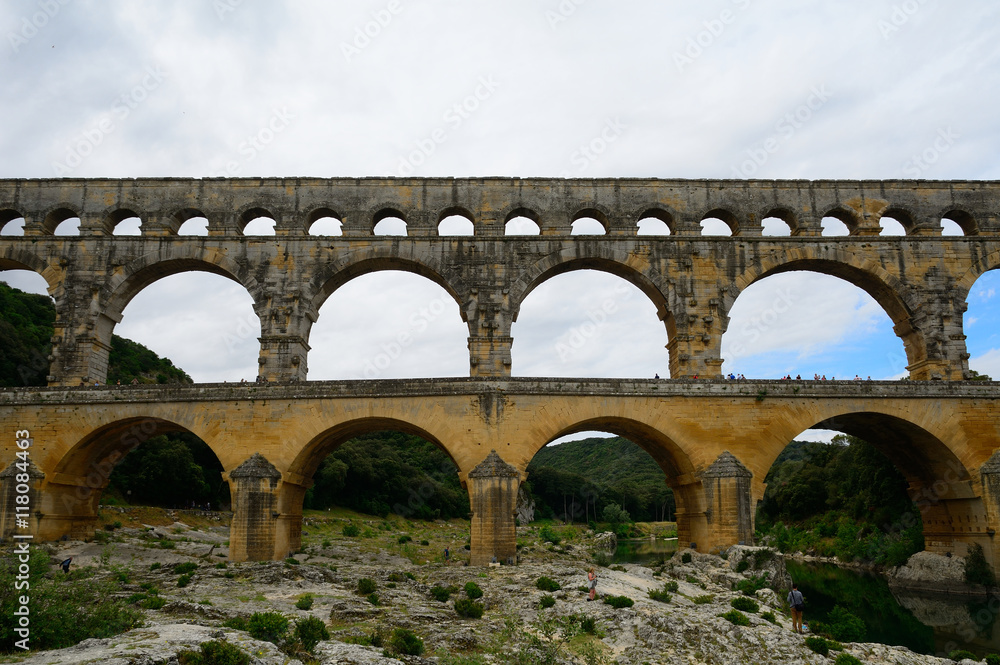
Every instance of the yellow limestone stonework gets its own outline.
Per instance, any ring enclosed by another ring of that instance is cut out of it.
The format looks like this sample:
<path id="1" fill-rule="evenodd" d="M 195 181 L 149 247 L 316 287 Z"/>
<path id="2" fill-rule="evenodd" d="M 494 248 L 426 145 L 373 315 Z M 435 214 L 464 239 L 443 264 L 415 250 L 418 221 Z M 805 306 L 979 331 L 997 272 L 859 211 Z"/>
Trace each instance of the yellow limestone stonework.
<path id="1" fill-rule="evenodd" d="M 559 435 L 602 429 L 633 439 L 654 457 L 676 495 L 680 540 L 705 552 L 748 540 L 768 469 L 785 445 L 805 429 L 818 426 L 864 437 L 880 448 L 904 474 L 922 513 L 927 549 L 963 553 L 970 543 L 981 543 L 992 561 L 998 559 L 994 535 L 1000 520 L 997 384 L 971 381 L 963 324 L 967 296 L 979 275 L 1000 266 L 1000 183 L 956 181 L 735 181 L 632 179 L 247 179 L 0 180 L 0 228 L 23 218 L 24 236 L 0 235 L 0 269 L 29 269 L 43 276 L 55 301 L 56 317 L 51 357 L 18 370 L 47 378 L 48 388 L 0 389 L 0 424 L 7 460 L 14 460 L 16 430 L 32 435 L 29 528 L 41 540 L 93 533 L 99 496 L 115 463 L 142 441 L 171 429 L 191 431 L 212 447 L 226 471 L 234 506 L 230 555 L 234 559 L 280 558 L 300 544 L 302 499 L 319 464 L 338 444 L 364 432 L 393 428 L 423 436 L 448 452 L 471 496 L 473 562 L 506 561 L 513 556 L 513 496 L 535 451 Z M 892 318 L 910 382 L 729 382 L 721 379 L 721 343 L 733 304 L 748 286 L 770 275 L 799 269 L 837 276 L 867 291 Z M 359 275 L 393 268 L 430 278 L 454 298 L 469 329 L 469 379 L 308 382 L 309 333 L 322 305 L 335 290 Z M 259 373 L 269 384 L 94 388 L 105 381 L 112 333 L 130 299 L 159 278 L 187 271 L 211 271 L 244 285 L 261 323 Z M 555 275 L 580 269 L 603 270 L 633 283 L 656 307 L 670 356 L 670 381 L 511 379 L 512 323 L 532 290 Z M 0 536 L 16 531 L 17 474 L 5 464 L 0 477 Z M 389 216 L 406 221 L 407 238 L 375 236 L 374 226 Z M 440 236 L 438 223 L 457 214 L 468 219 L 470 236 Z M 504 236 L 506 222 L 523 216 L 537 223 L 538 236 Z M 309 236 L 311 224 L 328 216 L 342 221 L 342 236 Z M 248 222 L 261 216 L 275 220 L 275 236 L 251 237 L 242 234 Z M 699 222 L 710 217 L 728 224 L 732 237 L 702 237 Z M 584 217 L 598 220 L 606 235 L 572 236 L 573 223 Z M 141 236 L 114 236 L 116 225 L 133 216 L 141 219 Z M 205 217 L 208 237 L 178 235 L 184 222 Z M 763 219 L 784 220 L 791 236 L 763 237 Z M 823 218 L 842 220 L 851 235 L 822 237 Z M 901 222 L 905 237 L 878 236 L 883 216 Z M 80 236 L 53 235 L 60 222 L 80 218 Z M 638 221 L 661 222 L 662 236 L 638 236 Z M 957 222 L 964 236 L 941 237 L 941 219 Z M 412 510 L 420 496 L 394 510 Z"/>

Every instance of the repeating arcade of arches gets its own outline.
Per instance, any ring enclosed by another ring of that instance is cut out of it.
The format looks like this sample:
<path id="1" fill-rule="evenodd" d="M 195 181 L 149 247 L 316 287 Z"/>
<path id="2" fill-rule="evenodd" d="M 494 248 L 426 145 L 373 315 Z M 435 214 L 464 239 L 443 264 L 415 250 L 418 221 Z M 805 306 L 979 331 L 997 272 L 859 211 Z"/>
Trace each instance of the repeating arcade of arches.
<path id="1" fill-rule="evenodd" d="M 634 232 L 638 235 L 669 236 L 676 232 L 676 213 L 662 206 L 654 205 L 635 215 Z M 142 235 L 142 220 L 149 217 L 139 208 L 117 207 L 106 212 L 98 224 L 104 232 L 116 235 Z M 302 218 L 302 231 L 313 236 L 340 236 L 344 217 L 332 208 L 324 206 L 312 210 Z M 273 235 L 278 218 L 264 206 L 251 205 L 238 212 L 239 233 L 250 236 Z M 463 208 L 450 206 L 437 214 L 437 230 L 439 236 L 471 236 L 475 234 L 474 214 Z M 370 229 L 373 235 L 407 235 L 407 222 L 403 207 L 385 206 L 371 212 Z M 80 233 L 80 212 L 69 206 L 58 206 L 47 212 L 42 221 L 42 233 L 58 235 L 76 235 Z M 609 212 L 595 207 L 583 207 L 571 217 L 573 235 L 605 235 L 611 228 Z M 198 209 L 184 208 L 169 216 L 166 223 L 166 232 L 176 235 L 206 235 L 208 227 L 208 217 Z M 738 215 L 727 209 L 715 208 L 701 215 L 702 235 L 740 235 L 743 231 Z M 763 213 L 760 225 L 764 236 L 792 235 L 800 227 L 796 215 L 788 209 L 776 208 Z M 505 235 L 538 235 L 541 231 L 539 214 L 530 208 L 516 207 L 505 215 Z M 974 235 L 978 233 L 978 225 L 973 214 L 965 210 L 951 209 L 940 213 L 941 235 Z M 822 221 L 823 235 L 849 235 L 859 227 L 855 211 L 842 207 L 837 207 L 825 212 Z M 895 207 L 885 210 L 880 219 L 883 235 L 908 235 L 916 228 L 913 214 L 902 208 Z M 24 215 L 15 208 L 0 209 L 0 235 L 23 235 Z"/>

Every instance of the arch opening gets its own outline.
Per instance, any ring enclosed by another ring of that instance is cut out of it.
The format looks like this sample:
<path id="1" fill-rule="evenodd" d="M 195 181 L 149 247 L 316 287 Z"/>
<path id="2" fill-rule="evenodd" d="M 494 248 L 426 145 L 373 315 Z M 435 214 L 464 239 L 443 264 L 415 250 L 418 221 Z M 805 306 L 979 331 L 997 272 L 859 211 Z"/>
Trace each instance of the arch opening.
<path id="1" fill-rule="evenodd" d="M 763 236 L 791 236 L 792 232 L 792 227 L 790 223 L 784 219 L 774 216 L 770 216 L 763 219 L 761 223 Z"/>
<path id="2" fill-rule="evenodd" d="M 881 229 L 879 235 L 884 236 L 902 236 L 907 235 L 907 230 L 910 226 L 907 221 L 902 215 L 896 213 L 894 214 L 885 214 L 880 217 L 879 224 Z"/>
<path id="3" fill-rule="evenodd" d="M 829 237 L 846 236 L 851 234 L 853 226 L 853 221 L 846 213 L 834 211 L 822 218 L 821 223 L 822 230 L 821 235 Z"/>
<path id="4" fill-rule="evenodd" d="M 75 211 L 64 207 L 60 207 L 49 212 L 44 218 L 42 226 L 45 233 L 55 235 L 80 235 L 80 217 Z"/>
<path id="5" fill-rule="evenodd" d="M 702 236 L 734 236 L 738 234 L 738 226 L 735 215 L 728 211 L 724 210 L 714 210 L 705 214 L 700 223 Z"/>
<path id="6" fill-rule="evenodd" d="M 840 380 L 861 378 L 892 379 L 904 377 L 908 362 L 906 343 L 894 331 L 893 318 L 905 316 L 905 309 L 900 301 L 871 275 L 819 263 L 802 262 L 782 267 L 756 279 L 743 290 L 729 309 L 727 326 L 721 339 L 724 375 L 774 379 L 786 378 Z"/>
<path id="7" fill-rule="evenodd" d="M 53 299 L 48 295 L 46 280 L 40 275 L 30 270 L 2 270 L 5 266 L 0 261 L 0 307 L 5 315 L 0 319 L 0 335 L 3 351 L 0 355 L 0 386 L 12 387 L 33 386 L 46 386 L 50 367 L 51 341 L 54 332 L 55 310 Z"/>
<path id="8" fill-rule="evenodd" d="M 942 231 L 942 235 L 963 235 L 967 236 L 978 235 L 979 231 L 978 226 L 973 216 L 967 212 L 962 210 L 953 210 L 943 213 L 941 223 Z"/>
<path id="9" fill-rule="evenodd" d="M 455 294 L 446 289 L 444 280 L 426 267 L 400 261 L 371 261 L 357 264 L 338 273 L 336 281 L 328 281 L 315 301 L 319 315 L 309 334 L 310 353 L 309 379 L 425 378 L 469 375 L 468 341 L 469 329 L 463 319 Z"/>
<path id="10" fill-rule="evenodd" d="M 60 221 L 54 228 L 52 232 L 54 236 L 77 236 L 81 235 L 80 229 L 81 225 L 81 221 L 79 217 L 71 217 Z"/>
<path id="11" fill-rule="evenodd" d="M 607 235 L 607 222 L 593 216 L 596 211 L 587 211 L 579 214 L 572 220 L 572 226 L 571 235 Z"/>
<path id="12" fill-rule="evenodd" d="M 109 216 L 109 222 L 112 228 L 112 234 L 116 236 L 142 236 L 142 220 L 137 214 L 130 210 L 117 210 Z"/>
<path id="13" fill-rule="evenodd" d="M 541 230 L 538 222 L 539 218 L 537 214 L 530 210 L 522 208 L 518 208 L 508 214 L 505 220 L 505 235 L 511 236 L 524 235 L 540 235 Z"/>
<path id="14" fill-rule="evenodd" d="M 665 347 L 669 325 L 665 298 L 647 279 L 623 265 L 593 261 L 571 262 L 554 267 L 539 277 L 522 296 L 512 324 L 512 376 L 593 377 L 669 377 L 669 357 Z"/>
<path id="15" fill-rule="evenodd" d="M 244 212 L 239 218 L 240 232 L 245 236 L 272 236 L 276 234 L 276 217 L 270 212 L 263 208 L 253 208 Z"/>
<path id="16" fill-rule="evenodd" d="M 17 211 L 11 210 L 0 210 L 0 236 L 25 236 L 25 219 Z"/>
<path id="17" fill-rule="evenodd" d="M 407 224 L 402 213 L 397 210 L 391 209 L 385 209 L 378 212 L 373 218 L 374 225 L 372 231 L 373 235 L 380 236 L 407 236 Z"/>
<path id="18" fill-rule="evenodd" d="M 208 231 L 209 222 L 206 216 L 202 211 L 191 208 L 187 208 L 179 211 L 171 216 L 170 229 L 172 233 L 182 236 L 208 236 Z"/>
<path id="19" fill-rule="evenodd" d="M 437 231 L 439 236 L 473 236 L 475 232 L 473 220 L 471 216 L 463 212 L 446 215 L 442 217 L 438 224 Z"/>
<path id="20" fill-rule="evenodd" d="M 966 299 L 966 310 L 963 314 L 963 331 L 966 336 L 966 349 L 970 356 L 968 362 L 970 372 L 969 378 L 983 380 L 989 379 L 1000 380 L 1000 314 L 996 305 L 1000 298 L 1000 269 L 995 268 L 980 275 L 968 292 Z"/>
<path id="21" fill-rule="evenodd" d="M 636 235 L 641 236 L 668 236 L 672 234 L 672 230 L 669 222 L 658 217 L 645 216 L 638 220 Z"/>
<path id="22" fill-rule="evenodd" d="M 137 273 L 121 285 L 108 307 L 109 339 L 112 328 L 117 335 L 140 343 L 190 374 L 195 383 L 253 380 L 258 372 L 260 321 L 255 311 L 253 298 L 243 285 L 217 266 L 191 260 L 159 263 Z"/>
<path id="23" fill-rule="evenodd" d="M 342 228 L 343 224 L 342 216 L 331 209 L 327 208 L 322 208 L 312 212 L 307 218 L 308 235 L 313 236 L 343 236 Z"/>

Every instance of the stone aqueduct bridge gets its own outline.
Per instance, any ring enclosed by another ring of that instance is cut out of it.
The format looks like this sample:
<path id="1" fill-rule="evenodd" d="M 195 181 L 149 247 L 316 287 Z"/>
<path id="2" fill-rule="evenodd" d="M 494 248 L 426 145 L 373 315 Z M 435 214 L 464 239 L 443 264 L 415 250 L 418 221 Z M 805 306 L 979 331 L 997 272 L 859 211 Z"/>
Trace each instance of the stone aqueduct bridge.
<path id="1" fill-rule="evenodd" d="M 113 463 L 151 433 L 181 428 L 195 433 L 211 446 L 226 469 L 234 504 L 231 556 L 236 559 L 280 557 L 299 543 L 302 497 L 321 458 L 341 442 L 366 430 L 394 428 L 419 434 L 448 451 L 470 493 L 474 563 L 513 555 L 512 501 L 532 454 L 547 442 L 569 432 L 600 428 L 629 437 L 653 454 L 676 493 L 681 538 L 706 551 L 752 537 L 752 509 L 763 493 L 763 476 L 783 446 L 803 430 L 816 424 L 868 438 L 881 447 L 906 476 L 922 508 L 928 548 L 960 552 L 977 541 L 1000 562 L 993 535 L 1000 522 L 997 385 L 969 382 L 962 319 L 967 294 L 979 275 L 1000 265 L 1000 186 L 997 182 L 374 179 L 278 179 L 0 180 L 0 225 L 24 217 L 24 236 L 0 236 L 0 269 L 32 269 L 46 279 L 57 310 L 47 388 L 0 390 L 0 416 L 8 459 L 14 460 L 13 432 L 27 428 L 34 436 L 31 527 L 41 539 L 93 531 L 98 499 Z M 731 306 L 745 288 L 763 277 L 796 269 L 836 275 L 869 292 L 889 314 L 905 349 L 911 381 L 898 384 L 720 381 L 720 349 Z M 170 274 L 197 269 L 227 276 L 247 288 L 261 322 L 260 372 L 272 385 L 82 388 L 105 378 L 112 331 L 129 301 L 147 285 Z M 440 284 L 456 301 L 469 328 L 470 378 L 459 380 L 307 382 L 309 332 L 323 302 L 341 285 L 362 274 L 388 268 L 415 272 Z M 510 379 L 511 324 L 527 294 L 550 277 L 578 269 L 604 270 L 634 283 L 658 307 L 670 356 L 671 382 Z M 17 475 L 13 465 L 0 475 L 0 531 L 9 535 Z M 469 219 L 472 236 L 439 237 L 438 222 L 454 214 Z M 310 224 L 323 216 L 341 219 L 343 236 L 308 236 Z M 516 216 L 535 220 L 540 236 L 504 236 L 505 223 Z M 373 227 L 388 216 L 405 220 L 408 237 L 374 236 Z M 275 237 L 245 237 L 245 224 L 263 215 L 275 220 Z M 733 237 L 701 237 L 699 221 L 716 217 L 729 224 Z M 570 236 L 572 223 L 583 216 L 599 220 L 606 235 Z M 666 223 L 669 236 L 637 236 L 636 221 L 652 216 Z M 790 225 L 791 237 L 763 237 L 761 221 L 776 216 Z M 177 229 L 194 216 L 208 219 L 208 237 L 180 236 Z M 843 220 L 851 235 L 823 238 L 820 223 L 825 216 Z M 141 236 L 114 236 L 115 225 L 133 216 L 142 219 Z M 906 237 L 878 236 L 883 215 L 902 222 Z M 80 236 L 54 236 L 57 225 L 78 216 Z M 957 221 L 965 236 L 942 238 L 940 219 Z"/>

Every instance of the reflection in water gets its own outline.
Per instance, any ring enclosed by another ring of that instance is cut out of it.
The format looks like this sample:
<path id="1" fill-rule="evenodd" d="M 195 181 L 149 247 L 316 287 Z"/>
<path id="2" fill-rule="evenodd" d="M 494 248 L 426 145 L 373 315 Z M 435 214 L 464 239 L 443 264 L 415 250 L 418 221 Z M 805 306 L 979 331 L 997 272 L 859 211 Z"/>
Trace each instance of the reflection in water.
<path id="1" fill-rule="evenodd" d="M 873 574 L 840 568 L 831 564 L 807 564 L 787 560 L 788 571 L 806 598 L 805 622 L 824 621 L 837 604 L 864 620 L 867 630 L 866 641 L 905 646 L 916 652 L 944 656 L 956 649 L 965 649 L 981 655 L 1000 651 L 1000 641 L 995 630 L 998 607 L 991 607 L 985 597 L 977 600 L 962 596 L 931 595 L 925 592 L 891 591 L 885 578 Z M 992 605 L 1000 605 L 999 598 Z"/>
<path id="2" fill-rule="evenodd" d="M 677 549 L 677 538 L 663 539 L 656 539 L 647 538 L 643 539 L 620 539 L 612 562 L 619 563 L 631 563 L 645 565 L 656 564 L 670 558 Z"/>

